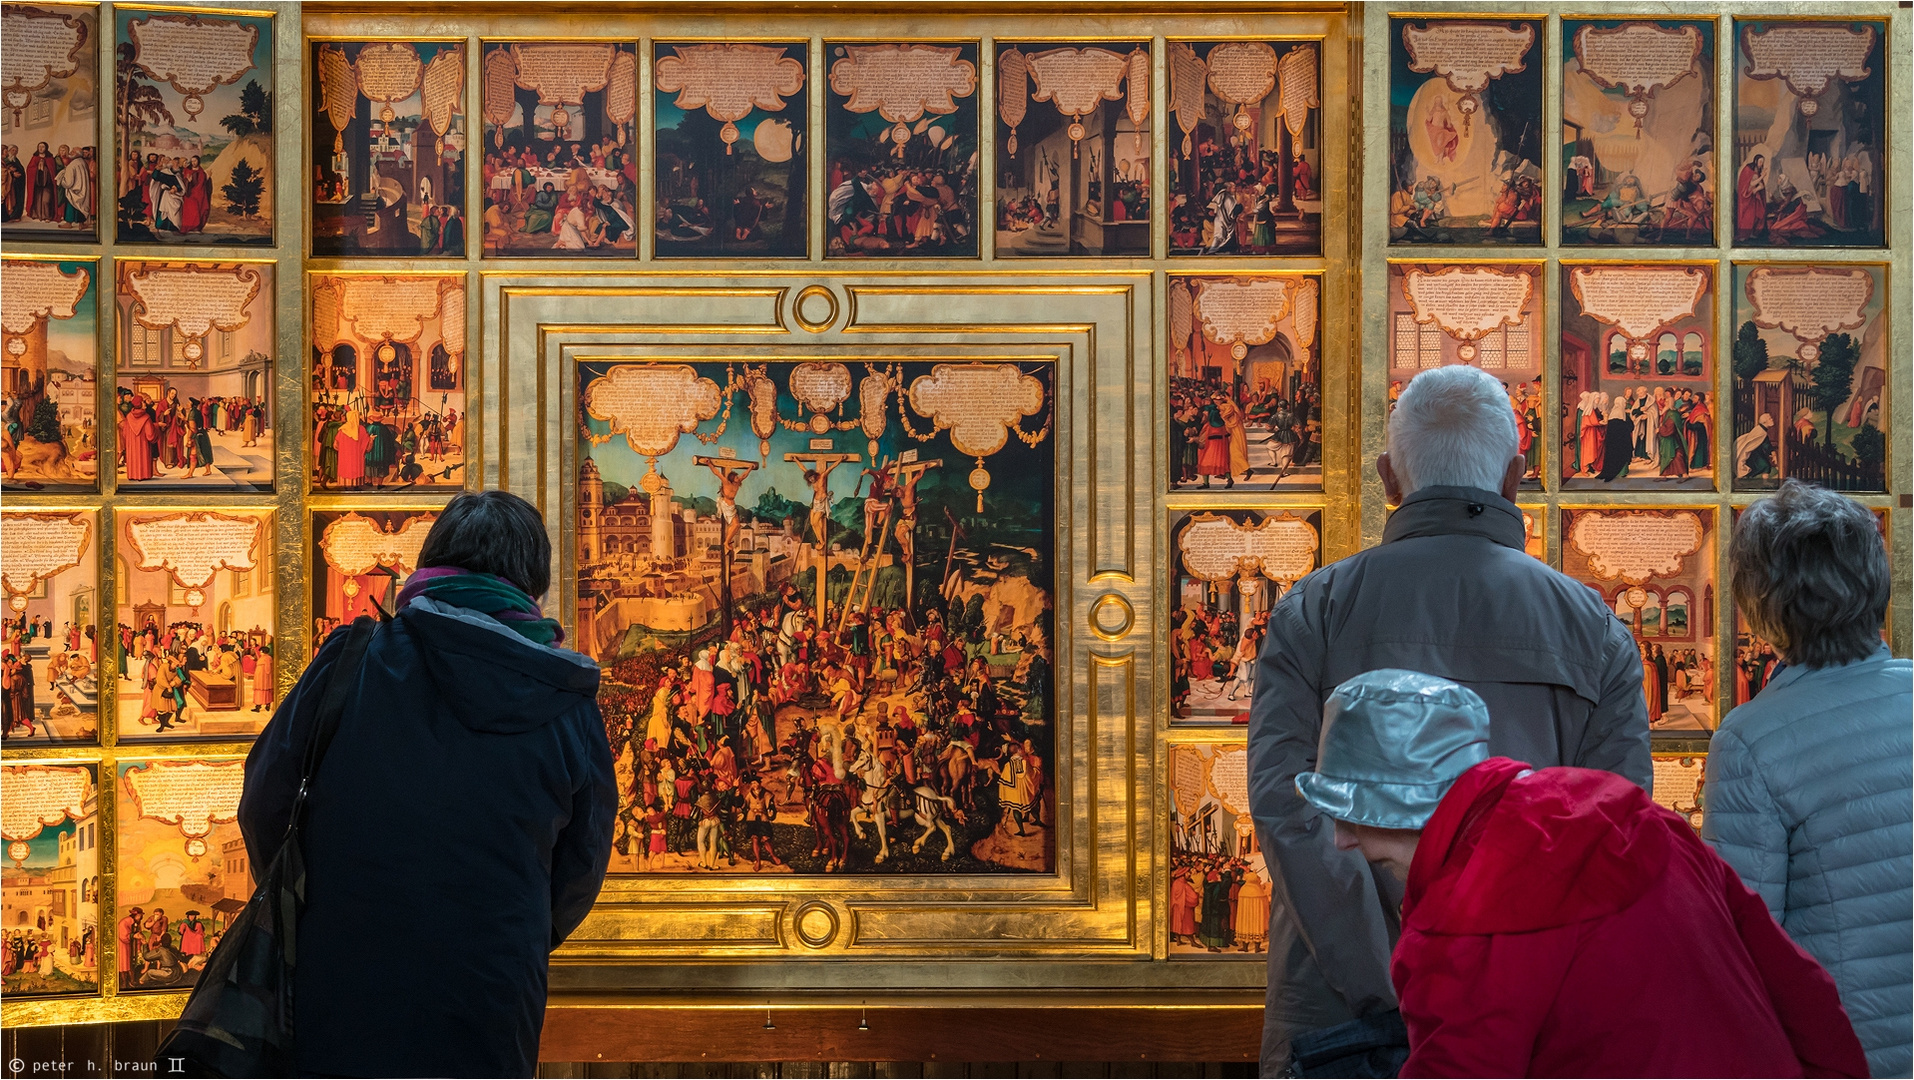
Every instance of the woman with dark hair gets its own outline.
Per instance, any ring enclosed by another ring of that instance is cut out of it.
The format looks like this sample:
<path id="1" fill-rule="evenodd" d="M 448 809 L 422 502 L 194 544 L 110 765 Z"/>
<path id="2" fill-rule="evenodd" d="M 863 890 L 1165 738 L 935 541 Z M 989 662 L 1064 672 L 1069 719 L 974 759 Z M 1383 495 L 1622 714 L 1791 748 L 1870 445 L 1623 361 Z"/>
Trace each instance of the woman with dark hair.
<path id="1" fill-rule="evenodd" d="M 370 639 L 337 729 L 308 792 L 302 835 L 307 878 L 294 977 L 295 1066 L 298 1075 L 371 1076 L 532 1075 L 545 1008 L 548 956 L 582 921 L 597 896 L 609 858 L 616 807 L 613 766 L 597 701 L 598 667 L 584 655 L 560 648 L 563 632 L 538 604 L 550 583 L 551 545 L 537 509 L 508 492 L 460 494 L 439 513 L 390 619 Z M 248 759 L 239 819 L 253 866 L 268 867 L 284 835 L 301 779 L 304 749 L 349 634 L 333 634 L 261 734 Z"/>
<path id="2" fill-rule="evenodd" d="M 1891 590 L 1889 561 L 1875 515 L 1845 496 L 1789 479 L 1775 496 L 1746 508 L 1736 526 L 1731 554 L 1733 598 L 1752 631 L 1774 647 L 1784 664 L 1751 701 L 1732 711 L 1712 739 L 1706 766 L 1704 836 L 1762 899 L 1788 934 L 1831 972 L 1875 1076 L 1906 1075 L 1910 1068 L 1910 990 L 1914 983 L 1914 920 L 1909 917 L 1914 874 L 1910 717 L 1914 712 L 1914 663 L 1893 658 L 1879 636 Z"/>

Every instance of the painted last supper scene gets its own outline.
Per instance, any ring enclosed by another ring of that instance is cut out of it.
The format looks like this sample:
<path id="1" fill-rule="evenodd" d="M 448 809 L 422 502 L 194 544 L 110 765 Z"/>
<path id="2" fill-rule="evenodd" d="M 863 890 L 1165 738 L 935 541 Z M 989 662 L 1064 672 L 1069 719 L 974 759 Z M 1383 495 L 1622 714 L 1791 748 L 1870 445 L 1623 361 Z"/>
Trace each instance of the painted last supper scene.
<path id="1" fill-rule="evenodd" d="M 1051 871 L 1055 865 L 1055 776 L 1052 371 L 1047 364 L 979 362 L 591 362 L 578 365 L 577 647 L 602 663 L 601 703 L 616 762 L 621 805 L 610 869 L 628 873 L 990 873 Z"/>

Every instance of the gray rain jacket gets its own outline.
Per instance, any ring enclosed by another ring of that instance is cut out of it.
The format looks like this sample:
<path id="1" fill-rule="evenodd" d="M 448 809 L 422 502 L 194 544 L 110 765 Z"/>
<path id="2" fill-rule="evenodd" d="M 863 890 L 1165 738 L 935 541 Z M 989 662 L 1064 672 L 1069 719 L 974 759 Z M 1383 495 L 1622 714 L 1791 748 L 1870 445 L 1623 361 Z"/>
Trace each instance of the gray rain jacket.
<path id="1" fill-rule="evenodd" d="M 1255 678 L 1249 741 L 1253 818 L 1274 878 L 1263 1065 L 1266 1074 L 1285 1067 L 1292 1037 L 1396 1006 L 1389 970 L 1401 887 L 1386 874 L 1374 874 L 1358 853 L 1335 849 L 1332 824 L 1302 800 L 1295 786 L 1296 774 L 1314 768 L 1324 701 L 1337 684 L 1378 668 L 1403 668 L 1448 678 L 1471 688 L 1485 700 L 1491 715 L 1490 753 L 1542 767 L 1564 765 L 1611 770 L 1647 789 L 1652 775 L 1642 664 L 1633 636 L 1593 590 L 1525 554 L 1522 512 L 1494 493 L 1473 488 L 1433 487 L 1415 491 L 1389 518 L 1381 545 L 1332 564 L 1299 581 L 1272 611 Z"/>
<path id="2" fill-rule="evenodd" d="M 1910 801 L 1914 796 L 1914 662 L 1893 658 L 1884 644 L 1874 655 L 1854 663 L 1814 669 L 1787 667 L 1750 702 L 1732 711 L 1712 740 L 1706 767 L 1703 836 L 1765 902 L 1784 930 L 1831 973 L 1875 1076 L 1908 1076 L 1910 1069 L 1910 1021 L 1914 1008 L 1914 818 Z"/>

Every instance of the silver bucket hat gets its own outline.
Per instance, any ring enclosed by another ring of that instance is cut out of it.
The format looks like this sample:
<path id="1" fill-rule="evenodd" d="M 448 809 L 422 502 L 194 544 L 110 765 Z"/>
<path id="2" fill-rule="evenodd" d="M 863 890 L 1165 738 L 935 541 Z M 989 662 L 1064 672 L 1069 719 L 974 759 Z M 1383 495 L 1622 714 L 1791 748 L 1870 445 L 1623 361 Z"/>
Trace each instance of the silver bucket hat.
<path id="1" fill-rule="evenodd" d="M 1487 758 L 1490 718 L 1484 702 L 1475 692 L 1454 682 L 1409 670 L 1381 669 L 1353 677 L 1336 688 L 1326 702 L 1315 771 L 1300 773 L 1295 784 L 1306 801 L 1332 819 L 1390 829 L 1421 829 L 1458 776 Z"/>

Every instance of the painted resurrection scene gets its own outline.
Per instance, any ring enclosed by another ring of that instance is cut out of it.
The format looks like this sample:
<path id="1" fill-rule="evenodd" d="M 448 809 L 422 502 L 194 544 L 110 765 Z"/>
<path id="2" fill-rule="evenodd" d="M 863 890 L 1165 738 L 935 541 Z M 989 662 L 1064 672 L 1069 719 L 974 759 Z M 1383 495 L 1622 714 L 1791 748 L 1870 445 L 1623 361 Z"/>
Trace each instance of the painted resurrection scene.
<path id="1" fill-rule="evenodd" d="M 986 873 L 1051 871 L 1055 865 L 1053 650 L 1053 372 L 1050 366 L 986 362 L 865 364 L 588 362 L 579 364 L 578 595 L 576 647 L 604 665 L 600 697 L 617 765 L 621 807 L 611 866 L 614 872 Z"/>
<path id="2" fill-rule="evenodd" d="M 1479 20 L 1391 17 L 1389 241 L 1399 244 L 1486 245 L 1539 245 L 1543 240 L 1543 19 Z"/>
<path id="3" fill-rule="evenodd" d="M 225 17 L 213 11 L 159 11 L 123 4 L 114 8 L 116 72 L 117 229 L 120 242 L 191 244 L 269 245 L 273 237 L 275 164 L 273 132 L 273 21 L 269 14 L 249 13 Z"/>

